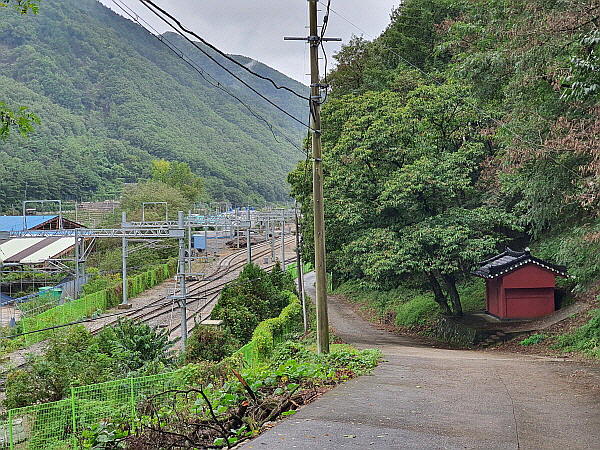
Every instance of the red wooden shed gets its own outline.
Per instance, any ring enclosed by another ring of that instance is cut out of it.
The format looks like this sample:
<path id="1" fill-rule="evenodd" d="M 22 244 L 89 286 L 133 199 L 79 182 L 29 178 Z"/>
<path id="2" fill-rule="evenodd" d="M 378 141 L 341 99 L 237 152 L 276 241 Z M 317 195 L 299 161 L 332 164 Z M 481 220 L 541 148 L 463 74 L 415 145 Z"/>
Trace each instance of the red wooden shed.
<path id="1" fill-rule="evenodd" d="M 556 276 L 568 277 L 566 267 L 548 263 L 532 256 L 528 250 L 521 252 L 514 251 L 507 247 L 504 252 L 486 261 L 480 263 L 481 267 L 471 273 L 486 280 L 486 308 L 489 313 L 500 318 L 515 319 L 535 318 L 543 316 L 555 311 L 554 289 Z"/>

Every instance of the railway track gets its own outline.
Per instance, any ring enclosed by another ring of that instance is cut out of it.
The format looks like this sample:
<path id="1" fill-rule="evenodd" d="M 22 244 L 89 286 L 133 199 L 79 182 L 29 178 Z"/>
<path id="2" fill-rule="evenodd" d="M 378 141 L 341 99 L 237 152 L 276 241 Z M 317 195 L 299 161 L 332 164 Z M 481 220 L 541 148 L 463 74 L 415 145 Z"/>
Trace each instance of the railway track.
<path id="1" fill-rule="evenodd" d="M 219 297 L 221 289 L 227 284 L 237 278 L 247 259 L 247 249 L 240 249 L 222 258 L 215 271 L 198 281 L 191 282 L 186 285 L 188 315 L 187 316 L 187 328 L 189 333 L 197 325 L 208 318 Z M 97 334 L 102 328 L 112 325 L 117 322 L 119 316 L 151 323 L 150 324 L 168 328 L 170 332 L 171 341 L 181 336 L 180 311 L 173 298 L 179 292 L 175 289 L 171 295 L 161 296 L 141 307 L 123 313 L 105 320 L 100 320 L 101 324 L 89 323 L 88 328 L 93 334 Z M 256 262 L 271 254 L 272 250 L 270 242 L 252 245 L 252 260 Z M 285 237 L 285 245 L 296 245 L 293 236 Z M 0 372 L 0 389 L 4 386 L 6 380 L 4 372 Z M 274 263 L 260 265 L 267 270 L 273 267 Z M 281 250 L 281 238 L 276 242 L 275 249 Z M 17 363 L 16 367 L 20 368 L 24 367 L 26 363 Z M 286 261 L 286 263 L 295 261 L 295 257 Z M 178 315 L 174 320 L 174 314 Z"/>
<path id="2" fill-rule="evenodd" d="M 247 261 L 247 249 L 241 249 L 223 257 L 220 261 L 216 270 L 197 281 L 186 281 L 186 291 L 187 329 L 189 333 L 194 327 L 208 318 L 217 301 L 223 287 L 238 277 L 239 273 Z M 181 327 L 180 310 L 178 302 L 179 289 L 173 287 L 169 293 L 159 296 L 154 300 L 142 306 L 112 317 L 98 325 L 92 323 L 89 329 L 95 335 L 104 327 L 113 325 L 120 318 L 126 318 L 147 323 L 169 329 L 171 340 L 181 337 Z M 272 250 L 270 242 L 255 244 L 252 248 L 252 260 L 256 262 L 271 254 Z M 293 236 L 285 236 L 285 245 L 296 244 Z M 281 250 L 281 238 L 275 243 L 275 250 Z M 261 266 L 266 269 L 272 268 L 274 263 Z"/>
<path id="3" fill-rule="evenodd" d="M 215 270 L 198 281 L 190 282 L 186 284 L 187 310 L 187 328 L 189 333 L 197 325 L 208 318 L 219 297 L 222 288 L 228 283 L 236 279 L 247 260 L 246 249 L 241 249 L 224 256 Z M 97 322 L 88 322 L 87 327 L 93 334 L 97 334 L 104 327 L 113 325 L 117 321 L 118 317 L 138 320 L 170 329 L 171 340 L 181 337 L 181 324 L 179 307 L 173 297 L 179 293 L 175 288 L 169 295 L 162 295 L 140 307 L 104 319 L 100 317 Z M 272 250 L 269 242 L 252 245 L 252 261 L 257 262 L 262 261 L 265 256 L 270 256 Z M 291 244 L 295 246 L 295 237 L 286 235 L 285 242 L 286 246 Z M 6 381 L 4 372 L 0 370 L 0 389 Z M 262 268 L 267 270 L 273 267 L 274 263 L 269 264 L 259 264 Z M 281 238 L 276 242 L 275 249 L 281 250 Z M 24 367 L 26 363 L 18 362 L 14 365 L 20 368 Z"/>

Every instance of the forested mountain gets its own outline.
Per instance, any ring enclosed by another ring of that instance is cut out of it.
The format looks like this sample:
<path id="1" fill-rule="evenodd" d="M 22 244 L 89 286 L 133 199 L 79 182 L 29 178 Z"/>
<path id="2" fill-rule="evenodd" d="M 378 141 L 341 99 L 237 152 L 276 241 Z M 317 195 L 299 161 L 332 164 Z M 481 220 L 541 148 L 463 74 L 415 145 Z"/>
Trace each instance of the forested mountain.
<path id="1" fill-rule="evenodd" d="M 599 231 L 598 179 L 600 174 L 598 136 L 600 5 L 596 0 L 500 0 L 496 1 L 456 0 L 405 0 L 393 13 L 388 28 L 373 42 L 356 37 L 336 55 L 337 67 L 328 77 L 332 87 L 330 100 L 323 108 L 323 139 L 328 267 L 337 282 L 356 279 L 381 289 L 393 289 L 407 282 L 428 285 L 443 312 L 461 314 L 456 285 L 475 265 L 511 244 L 519 249 L 535 243 L 539 255 L 568 266 L 577 277 L 572 283 L 582 288 L 600 276 L 600 261 L 597 250 Z M 307 165 L 303 163 L 289 176 L 295 197 L 305 205 L 306 228 L 312 227 Z M 310 241 L 304 250 L 312 251 Z"/>
<path id="2" fill-rule="evenodd" d="M 267 103 L 178 35 L 168 33 L 163 37 L 194 62 L 199 71 L 192 68 L 154 36 L 138 25 L 116 14 L 94 0 L 43 0 L 37 14 L 18 15 L 12 8 L 0 8 L 0 99 L 14 109 L 24 105 L 42 120 L 26 140 L 16 132 L 0 143 L 0 210 L 27 199 L 55 198 L 85 200 L 119 195 L 124 182 L 135 182 L 149 176 L 152 159 L 186 162 L 195 174 L 203 178 L 209 199 L 217 201 L 227 200 L 237 204 L 285 200 L 287 195 L 286 175 L 303 156 L 298 150 L 305 132 L 303 126 Z M 257 90 L 300 121 L 306 121 L 308 107 L 305 100 L 254 76 L 207 48 L 201 47 L 230 70 L 247 81 Z M 234 57 L 264 76 L 305 96 L 308 92 L 305 86 L 258 62 L 242 56 Z M 239 98 L 241 102 L 228 95 L 225 90 Z"/>

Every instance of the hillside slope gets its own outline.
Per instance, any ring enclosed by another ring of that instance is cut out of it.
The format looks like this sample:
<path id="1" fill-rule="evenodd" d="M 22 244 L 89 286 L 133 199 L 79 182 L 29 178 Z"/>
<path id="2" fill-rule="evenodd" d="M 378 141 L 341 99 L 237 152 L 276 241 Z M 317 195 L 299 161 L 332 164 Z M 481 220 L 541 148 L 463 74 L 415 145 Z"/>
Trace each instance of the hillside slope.
<path id="1" fill-rule="evenodd" d="M 208 193 L 213 200 L 239 203 L 284 200 L 287 196 L 286 174 L 304 156 L 291 142 L 299 147 L 304 133 L 304 127 L 263 100 L 176 34 L 163 36 L 196 65 L 196 70 L 140 26 L 116 14 L 94 0 L 63 1 L 45 0 L 37 15 L 20 16 L 9 8 L 0 8 L 0 97 L 13 108 L 26 104 L 43 122 L 27 140 L 14 133 L 9 140 L 0 143 L 0 209 L 27 199 L 54 198 L 89 199 L 117 195 L 123 182 L 134 182 L 148 175 L 150 160 L 162 158 L 187 162 L 196 174 L 204 177 Z M 307 101 L 253 76 L 234 64 L 227 62 L 232 72 L 249 81 L 253 87 L 300 121 L 307 117 Z M 235 56 L 244 64 L 252 64 L 253 70 L 304 95 L 307 87 L 262 64 L 241 56 Z M 227 61 L 218 55 L 214 59 Z"/>

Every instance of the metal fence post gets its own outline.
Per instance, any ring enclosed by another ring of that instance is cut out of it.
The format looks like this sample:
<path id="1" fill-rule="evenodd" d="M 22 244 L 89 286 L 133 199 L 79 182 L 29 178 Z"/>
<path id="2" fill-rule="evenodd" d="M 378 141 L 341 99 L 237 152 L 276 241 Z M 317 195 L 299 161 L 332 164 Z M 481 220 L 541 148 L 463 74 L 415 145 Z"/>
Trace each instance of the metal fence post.
<path id="1" fill-rule="evenodd" d="M 77 422 L 76 418 L 75 397 L 75 390 L 73 386 L 71 386 L 71 402 L 72 424 L 72 430 L 73 448 L 76 449 L 78 448 L 77 441 L 76 432 Z"/>
<path id="2" fill-rule="evenodd" d="M 130 399 L 131 405 L 132 419 L 135 419 L 135 400 L 134 381 L 134 377 L 130 378 Z"/>
<path id="3" fill-rule="evenodd" d="M 14 450 L 13 431 L 13 427 L 12 410 L 8 410 L 8 414 L 9 434 L 9 446 L 10 450 Z"/>

